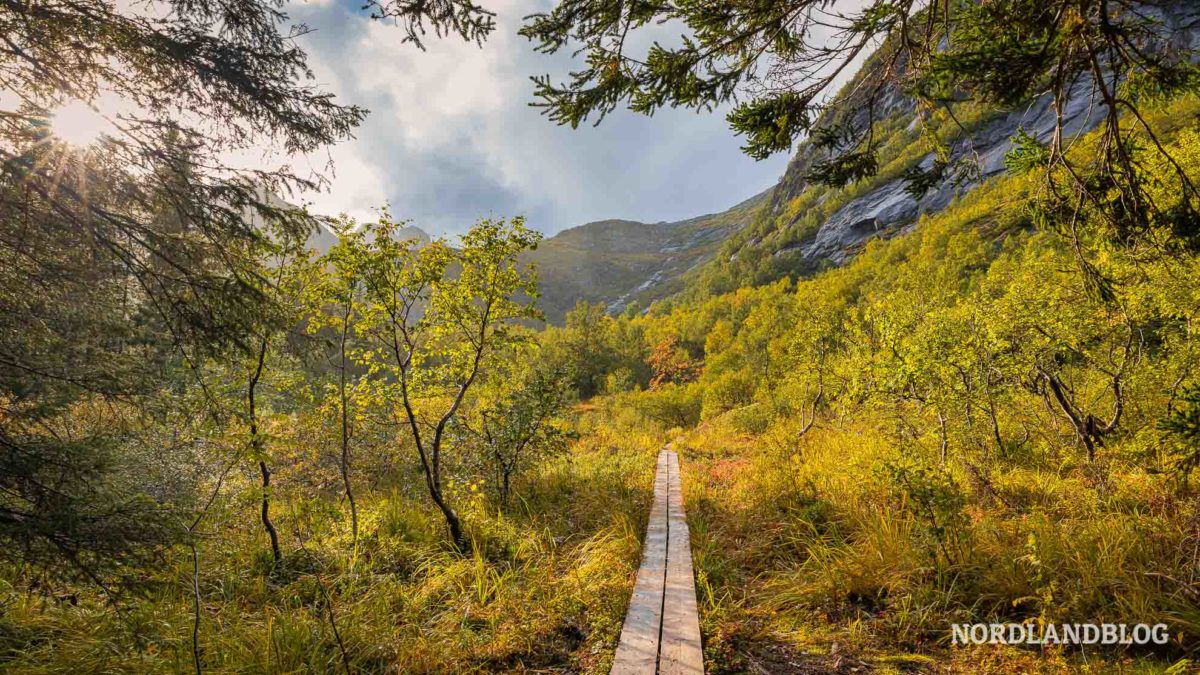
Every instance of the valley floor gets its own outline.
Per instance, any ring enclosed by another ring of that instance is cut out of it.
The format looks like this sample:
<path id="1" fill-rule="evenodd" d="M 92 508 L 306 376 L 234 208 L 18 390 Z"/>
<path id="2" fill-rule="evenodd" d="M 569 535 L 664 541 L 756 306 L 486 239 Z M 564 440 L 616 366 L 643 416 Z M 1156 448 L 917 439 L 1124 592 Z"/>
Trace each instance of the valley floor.
<path id="1" fill-rule="evenodd" d="M 521 483 L 520 493 L 504 513 L 479 485 L 461 486 L 455 496 L 476 548 L 467 556 L 450 551 L 443 524 L 422 496 L 380 486 L 359 495 L 362 529 L 356 558 L 353 554 L 343 504 L 336 499 L 283 495 L 277 508 L 285 561 L 274 567 L 257 521 L 250 474 L 246 478 L 246 496 L 213 514 L 198 545 L 200 617 L 197 636 L 204 673 L 343 673 L 607 672 L 620 630 L 638 559 L 659 436 L 631 434 L 618 437 L 588 432 L 569 454 L 545 464 Z M 193 673 L 193 563 L 186 550 L 170 554 L 151 576 L 138 579 L 137 590 L 109 598 L 83 583 L 67 595 L 40 585 L 28 570 L 5 569 L 0 583 L 0 671 L 27 673 Z"/>
<path id="2" fill-rule="evenodd" d="M 937 563 L 923 553 L 918 521 L 888 501 L 876 470 L 891 454 L 868 429 L 815 430 L 790 452 L 770 436 L 737 432 L 728 415 L 685 434 L 675 442 L 681 454 L 708 673 L 1175 673 L 1198 672 L 1175 644 L 1168 654 L 1156 656 L 1129 651 L 998 646 L 950 647 L 952 622 L 973 621 L 964 593 L 953 586 L 1036 583 L 1033 569 L 1023 578 L 1000 579 L 996 568 L 1011 563 L 1008 573 L 1019 575 L 1024 551 L 1000 548 L 1008 543 L 979 536 L 979 549 L 947 574 L 958 577 L 943 586 L 933 569 Z M 1100 555 L 1118 558 L 1093 560 L 1096 585 L 1119 584 L 1121 557 L 1135 551 L 1123 549 L 1135 525 L 1112 513 L 1095 512 L 1079 526 L 1095 535 L 1107 529 L 1113 538 Z M 1022 476 L 1015 474 L 993 479 L 1015 494 Z M 1056 488 L 1065 489 L 1076 479 L 1064 474 Z M 975 604 L 995 600 L 986 592 L 974 595 Z M 974 526 L 985 532 L 987 517 L 980 513 Z M 1071 574 L 1064 561 L 1046 561 L 1045 565 L 1062 565 L 1061 574 Z M 1120 475 L 1114 479 L 1136 484 L 1137 476 Z M 1006 621 L 1024 621 L 1015 611 Z M 1084 543 L 1063 541 L 1064 548 Z"/>
<path id="3" fill-rule="evenodd" d="M 380 487 L 366 495 L 359 554 L 353 558 L 338 501 L 292 500 L 283 511 L 291 539 L 283 565 L 272 569 L 248 499 L 221 512 L 198 547 L 201 618 L 197 634 L 204 671 L 232 673 L 366 672 L 439 673 L 514 672 L 607 673 L 611 662 L 640 555 L 656 451 L 673 436 L 681 458 L 708 673 L 942 673 L 1193 672 L 1177 647 L 1157 657 L 1117 651 L 1071 652 L 995 647 L 948 647 L 950 622 L 968 619 L 974 605 L 1037 593 L 1038 577 L 1022 544 L 1004 539 L 1006 521 L 1029 523 L 1029 514 L 978 512 L 972 524 L 972 541 L 949 566 L 929 556 L 917 517 L 889 499 L 876 468 L 893 453 L 867 429 L 816 427 L 791 447 L 769 433 L 740 432 L 726 414 L 687 432 L 663 432 L 603 401 L 583 413 L 573 450 L 527 476 L 507 514 L 473 485 L 458 496 L 475 543 L 473 556 L 450 552 L 440 522 L 420 499 Z M 49 593 L 14 570 L 6 570 L 0 619 L 0 668 L 13 673 L 192 671 L 192 560 L 176 557 L 135 593 L 112 600 L 84 587 L 70 596 Z M 1073 530 L 1062 529 L 1061 554 L 1090 555 L 1091 574 L 1060 597 L 1064 605 L 1089 592 L 1084 583 L 1119 585 L 1140 551 L 1130 545 L 1136 522 L 1110 502 L 1075 512 Z M 1078 500 L 1079 467 L 1065 467 L 1060 475 L 993 475 L 998 500 Z M 1181 509 L 1146 514 L 1142 529 L 1189 517 Z M 1138 489 L 1138 475 L 1118 470 L 1110 477 L 1117 492 Z M 1043 564 L 1061 575 L 1057 589 L 1074 573 L 1067 559 L 1051 560 Z"/>

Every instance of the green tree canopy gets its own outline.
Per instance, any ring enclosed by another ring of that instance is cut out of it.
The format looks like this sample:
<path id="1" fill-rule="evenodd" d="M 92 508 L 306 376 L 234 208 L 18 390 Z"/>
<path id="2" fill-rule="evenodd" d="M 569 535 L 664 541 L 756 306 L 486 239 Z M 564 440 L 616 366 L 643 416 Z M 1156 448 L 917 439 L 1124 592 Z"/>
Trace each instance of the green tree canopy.
<path id="1" fill-rule="evenodd" d="M 315 85 L 297 38 L 306 30 L 288 20 L 282 0 L 165 0 L 151 3 L 61 0 L 0 3 L 4 47 L 0 62 L 0 298 L 0 557 L 66 560 L 94 572 L 102 559 L 116 560 L 143 544 L 164 541 L 172 528 L 152 516 L 181 495 L 157 494 L 132 479 L 134 430 L 118 424 L 72 424 L 67 412 L 102 401 L 133 415 L 168 402 L 209 358 L 254 354 L 267 325 L 280 326 L 290 319 L 275 303 L 263 265 L 279 241 L 305 239 L 313 225 L 308 215 L 275 197 L 322 184 L 321 176 L 299 175 L 283 165 L 249 170 L 230 160 L 238 151 L 269 146 L 286 155 L 311 152 L 347 137 L 367 111 L 338 101 Z M 428 28 L 473 39 L 488 22 L 465 2 L 371 2 L 372 14 L 401 20 L 413 40 Z M 97 108 L 100 100 L 119 100 L 121 110 L 105 120 L 107 135 L 86 147 L 73 146 L 55 134 L 52 115 L 64 106 Z M 209 416 L 230 418 L 212 398 Z"/>

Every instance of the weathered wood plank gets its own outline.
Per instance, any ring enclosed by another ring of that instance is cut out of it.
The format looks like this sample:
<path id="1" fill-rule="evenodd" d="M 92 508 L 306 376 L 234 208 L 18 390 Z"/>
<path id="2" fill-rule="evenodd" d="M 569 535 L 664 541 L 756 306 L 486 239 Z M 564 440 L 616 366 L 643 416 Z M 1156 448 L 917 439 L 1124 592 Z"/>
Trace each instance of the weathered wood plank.
<path id="1" fill-rule="evenodd" d="M 615 675 L 650 675 L 656 672 L 659 649 L 663 606 L 668 532 L 669 460 L 665 452 L 660 452 L 656 472 L 653 499 L 641 563 L 636 577 L 634 589 L 621 634 L 611 673 Z"/>
<path id="2" fill-rule="evenodd" d="M 616 675 L 703 675 L 703 660 L 688 529 L 684 510 L 678 456 L 668 445 L 658 456 L 653 499 L 641 563 L 611 672 Z"/>
<path id="3" fill-rule="evenodd" d="M 688 527 L 685 515 L 677 452 L 668 451 L 668 549 L 658 673 L 662 675 L 703 675 L 703 657 Z"/>

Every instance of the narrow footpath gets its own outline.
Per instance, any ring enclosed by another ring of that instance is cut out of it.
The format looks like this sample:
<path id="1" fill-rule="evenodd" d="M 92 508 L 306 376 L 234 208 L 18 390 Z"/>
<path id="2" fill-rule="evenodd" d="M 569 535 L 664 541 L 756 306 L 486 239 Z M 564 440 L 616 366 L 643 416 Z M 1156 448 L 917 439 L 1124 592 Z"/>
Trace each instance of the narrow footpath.
<path id="1" fill-rule="evenodd" d="M 659 453 L 652 503 L 641 563 L 611 671 L 612 675 L 702 675 L 703 660 L 688 528 L 683 505 L 678 455 L 669 445 Z"/>

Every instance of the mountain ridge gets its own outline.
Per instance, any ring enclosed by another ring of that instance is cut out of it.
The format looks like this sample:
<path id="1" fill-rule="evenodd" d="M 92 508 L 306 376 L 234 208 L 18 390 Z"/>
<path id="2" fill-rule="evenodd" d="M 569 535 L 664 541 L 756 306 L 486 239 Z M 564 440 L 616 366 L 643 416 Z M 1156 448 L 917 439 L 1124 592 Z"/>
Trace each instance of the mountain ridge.
<path id="1" fill-rule="evenodd" d="M 622 219 L 610 219 L 590 222 L 564 230 L 544 240 L 537 250 L 527 253 L 524 259 L 537 267 L 542 294 L 541 305 L 550 323 L 559 323 L 567 311 L 580 301 L 604 304 L 609 312 L 638 311 L 681 290 L 682 279 L 686 273 L 711 260 L 728 238 L 751 222 L 770 197 L 773 186 L 723 211 L 671 222 L 646 223 Z"/>

